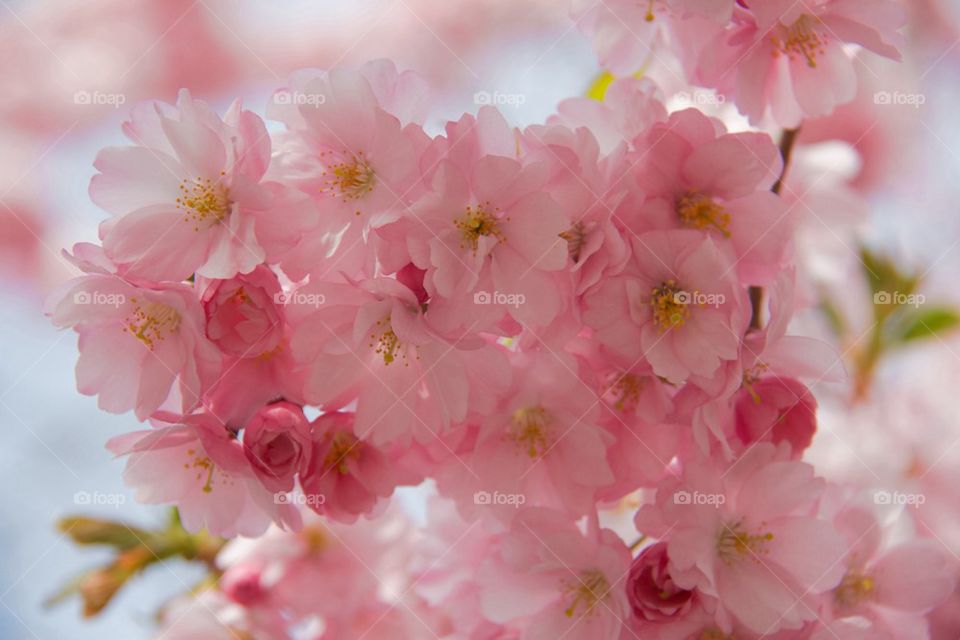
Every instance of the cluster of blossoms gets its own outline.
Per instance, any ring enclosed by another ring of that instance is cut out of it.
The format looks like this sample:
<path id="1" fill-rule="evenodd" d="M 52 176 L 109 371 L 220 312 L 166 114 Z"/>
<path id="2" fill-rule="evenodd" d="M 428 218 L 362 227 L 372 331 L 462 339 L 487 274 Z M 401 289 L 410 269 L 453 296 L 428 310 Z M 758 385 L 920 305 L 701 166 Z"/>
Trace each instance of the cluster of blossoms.
<path id="1" fill-rule="evenodd" d="M 754 126 L 770 115 L 781 127 L 796 128 L 804 119 L 830 115 L 837 106 L 852 101 L 857 92 L 853 47 L 899 61 L 903 36 L 897 31 L 904 24 L 906 12 L 898 0 L 601 0 L 573 0 L 575 20 L 592 41 L 603 65 L 615 73 L 625 75 L 639 71 L 654 62 L 677 65 L 691 84 L 718 90 L 724 98 L 730 98 Z"/>
<path id="2" fill-rule="evenodd" d="M 79 333 L 78 386 L 108 412 L 132 412 L 150 427 L 109 441 L 109 450 L 128 459 L 124 476 L 142 502 L 177 505 L 186 529 L 237 538 L 222 554 L 220 584 L 170 612 L 167 638 L 412 638 L 617 640 L 621 639 L 924 638 L 925 614 L 953 591 L 953 577 L 938 545 L 897 534 L 873 502 L 821 480 L 801 458 L 816 432 L 816 402 L 808 385 L 840 375 L 837 357 L 821 342 L 787 333 L 794 306 L 793 218 L 777 187 L 785 170 L 779 149 L 765 132 L 733 132 L 695 108 L 669 113 L 652 81 L 627 76 L 612 82 L 605 101 L 570 98 L 546 124 L 514 129 L 489 105 L 430 134 L 424 127 L 428 89 L 420 77 L 380 60 L 355 70 L 298 73 L 270 101 L 266 116 L 284 125 L 274 132 L 237 102 L 222 117 L 184 91 L 175 104 L 141 104 L 123 128 L 133 145 L 102 150 L 90 197 L 112 216 L 100 225 L 100 245 L 78 244 L 68 258 L 86 274 L 67 283 L 48 303 L 53 322 Z M 758 121 L 768 110 L 786 127 L 851 97 L 849 42 L 892 57 L 898 21 L 887 0 L 605 1 L 578 11 L 609 67 L 633 72 L 640 25 L 654 29 L 649 40 L 682 38 L 693 79 L 732 94 L 743 113 Z M 429 480 L 437 487 L 424 527 L 413 531 L 390 503 L 396 489 Z M 633 544 L 600 522 L 639 497 L 634 523 L 643 536 Z"/>

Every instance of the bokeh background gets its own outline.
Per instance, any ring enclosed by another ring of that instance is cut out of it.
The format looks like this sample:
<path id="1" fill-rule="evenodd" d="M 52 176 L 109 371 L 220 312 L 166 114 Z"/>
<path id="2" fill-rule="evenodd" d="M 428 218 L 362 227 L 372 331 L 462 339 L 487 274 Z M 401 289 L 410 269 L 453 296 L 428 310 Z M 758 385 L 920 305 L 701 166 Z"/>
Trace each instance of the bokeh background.
<path id="1" fill-rule="evenodd" d="M 107 437 L 136 428 L 134 418 L 98 412 L 95 399 L 78 395 L 74 385 L 75 334 L 55 331 L 42 315 L 43 299 L 52 288 L 75 273 L 60 253 L 77 241 L 93 241 L 104 214 L 89 202 L 87 187 L 98 148 L 123 143 L 119 127 L 132 105 L 145 98 L 172 101 L 181 86 L 223 110 L 236 97 L 261 114 L 270 94 L 295 68 L 349 66 L 382 56 L 424 74 L 435 91 L 432 128 L 477 107 L 477 94 L 520 96 L 501 108 L 516 126 L 544 121 L 564 98 L 586 94 L 600 72 L 589 44 L 570 19 L 567 0 L 0 0 L 0 435 L 0 638 L 149 638 L 156 608 L 197 581 L 201 571 L 185 564 L 165 563 L 128 587 L 101 617 L 82 622 L 75 600 L 50 610 L 42 602 L 73 576 L 104 559 L 96 550 L 79 550 L 53 528 L 56 518 L 73 513 L 95 514 L 141 524 L 159 523 L 167 512 L 137 505 L 120 482 L 121 466 L 102 448 Z M 911 521 L 947 548 L 960 567 L 960 424 L 956 403 L 960 381 L 960 338 L 949 323 L 922 337 L 873 354 L 868 348 L 877 327 L 870 280 L 865 274 L 863 245 L 902 273 L 919 276 L 924 308 L 960 309 L 960 43 L 960 0 L 905 0 L 911 15 L 905 59 L 902 65 L 867 57 L 860 60 L 861 96 L 830 118 L 805 124 L 785 191 L 798 227 L 798 296 L 803 305 L 794 330 L 832 342 L 847 380 L 814 387 L 822 417 L 811 458 L 822 474 L 868 487 L 925 496 Z M 647 72 L 660 82 L 671 107 L 683 107 L 700 94 L 680 84 L 669 60 L 657 60 Z M 735 129 L 746 127 L 727 104 L 705 100 L 701 103 Z"/>

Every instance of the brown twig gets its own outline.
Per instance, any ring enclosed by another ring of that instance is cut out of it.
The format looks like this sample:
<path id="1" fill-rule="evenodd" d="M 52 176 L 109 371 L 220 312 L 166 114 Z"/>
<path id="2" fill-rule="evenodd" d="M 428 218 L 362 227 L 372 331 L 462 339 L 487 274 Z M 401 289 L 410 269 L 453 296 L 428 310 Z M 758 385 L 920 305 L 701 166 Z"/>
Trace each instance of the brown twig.
<path id="1" fill-rule="evenodd" d="M 782 167 L 781 172 L 771 189 L 773 193 L 779 195 L 789 166 L 792 153 L 800 128 L 798 127 L 793 129 L 785 129 L 780 138 L 779 149 L 782 160 Z M 762 312 L 763 292 L 762 287 L 751 286 L 748 290 L 752 310 L 750 325 L 750 330 L 760 330 L 763 326 Z"/>

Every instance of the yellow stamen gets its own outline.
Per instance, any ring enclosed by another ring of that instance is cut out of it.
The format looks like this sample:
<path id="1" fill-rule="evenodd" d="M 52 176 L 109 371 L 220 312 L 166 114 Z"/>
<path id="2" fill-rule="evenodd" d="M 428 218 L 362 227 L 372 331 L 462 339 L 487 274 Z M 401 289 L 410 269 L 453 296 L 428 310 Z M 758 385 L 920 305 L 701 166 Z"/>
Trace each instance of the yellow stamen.
<path id="1" fill-rule="evenodd" d="M 137 298 L 131 298 L 131 302 L 135 305 L 131 315 L 125 319 L 123 331 L 129 333 L 150 349 L 154 349 L 157 343 L 163 340 L 169 335 L 177 333 L 181 320 L 180 314 L 173 308 L 160 303 L 152 302 L 143 305 L 137 304 Z"/>
<path id="2" fill-rule="evenodd" d="M 652 289 L 650 302 L 653 312 L 654 323 L 658 326 L 661 332 L 682 326 L 690 314 L 688 303 L 682 297 L 683 290 L 672 279 L 664 282 L 658 287 Z"/>
<path id="3" fill-rule="evenodd" d="M 301 531 L 301 536 L 308 552 L 312 555 L 319 555 L 328 545 L 327 537 L 321 526 L 317 525 L 305 525 Z"/>
<path id="4" fill-rule="evenodd" d="M 648 4 L 647 11 L 645 15 L 645 21 L 649 22 L 653 22 L 655 20 L 654 7 L 656 0 L 648 0 Z"/>
<path id="5" fill-rule="evenodd" d="M 745 557 L 752 557 L 765 553 L 766 544 L 774 539 L 773 534 L 769 532 L 757 534 L 749 534 L 740 521 L 723 525 L 717 537 L 716 548 L 719 556 L 725 563 L 730 564 Z"/>
<path id="6" fill-rule="evenodd" d="M 335 469 L 339 474 L 344 475 L 349 474 L 348 460 L 355 460 L 359 458 L 361 453 L 362 442 L 352 434 L 348 432 L 342 431 L 325 435 L 330 442 L 330 448 L 324 460 L 324 469 Z"/>
<path id="7" fill-rule="evenodd" d="M 725 237 L 729 237 L 730 233 L 728 229 L 730 222 L 730 216 L 722 206 L 706 195 L 696 192 L 688 192 L 679 198 L 676 205 L 676 211 L 682 223 L 688 227 L 703 230 L 712 228 L 718 231 Z"/>
<path id="8" fill-rule="evenodd" d="M 201 480 L 206 475 L 205 483 L 201 490 L 205 493 L 211 493 L 213 490 L 213 481 L 216 468 L 209 457 L 192 449 L 188 449 L 186 453 L 190 461 L 182 466 L 186 469 L 193 469 L 197 470 L 195 480 Z"/>
<path id="9" fill-rule="evenodd" d="M 375 353 L 383 357 L 384 365 L 391 365 L 398 357 L 402 359 L 404 366 L 409 366 L 407 346 L 399 338 L 392 329 L 390 316 L 376 322 L 376 328 L 370 335 L 369 347 L 373 348 Z M 417 353 L 414 359 L 419 360 L 421 356 Z"/>
<path id="10" fill-rule="evenodd" d="M 197 177 L 196 179 L 184 179 L 179 186 L 180 195 L 176 200 L 177 208 L 183 210 L 185 215 L 185 220 L 194 224 L 194 230 L 207 229 L 224 220 L 229 214 L 232 206 L 227 189 L 218 179 L 215 181 L 208 178 Z M 224 176 L 226 172 L 221 172 L 220 177 Z"/>
<path id="11" fill-rule="evenodd" d="M 346 202 L 354 201 L 363 197 L 372 191 L 375 185 L 375 173 L 364 155 L 364 151 L 360 151 L 355 154 L 345 153 L 346 160 L 338 163 L 328 165 L 322 174 L 326 179 L 322 192 L 334 191 Z"/>
<path id="12" fill-rule="evenodd" d="M 513 440 L 532 458 L 543 456 L 548 450 L 550 446 L 549 427 L 551 419 L 547 411 L 542 406 L 519 408 L 512 414 L 512 425 L 508 436 Z"/>
<path id="13" fill-rule="evenodd" d="M 851 606 L 860 603 L 871 596 L 875 587 L 875 583 L 872 578 L 855 571 L 850 571 L 843 578 L 840 584 L 834 591 L 834 596 L 837 603 L 844 606 Z"/>
<path id="14" fill-rule="evenodd" d="M 586 241 L 586 235 L 585 226 L 582 221 L 578 221 L 569 229 L 559 234 L 559 237 L 567 241 L 568 245 L 568 252 L 571 258 L 575 263 L 579 261 L 580 255 L 583 247 Z"/>
<path id="15" fill-rule="evenodd" d="M 614 397 L 613 406 L 619 411 L 623 411 L 632 410 L 636 405 L 643 387 L 643 381 L 637 376 L 633 374 L 624 372 L 615 374 L 613 380 L 608 387 L 608 392 Z"/>
<path id="16" fill-rule="evenodd" d="M 820 22 L 820 18 L 807 14 L 802 14 L 793 24 L 783 30 L 784 38 L 773 35 L 773 42 L 775 46 L 774 55 L 787 55 L 791 61 L 797 56 L 803 57 L 809 67 L 813 68 L 817 66 L 817 56 L 825 53 L 827 38 L 816 30 Z"/>
<path id="17" fill-rule="evenodd" d="M 602 572 L 595 569 L 580 572 L 577 578 L 563 581 L 566 596 L 570 598 L 570 604 L 564 612 L 567 617 L 573 617 L 581 605 L 585 608 L 580 617 L 592 615 L 597 605 L 605 599 L 610 590 L 610 584 Z"/>
<path id="18" fill-rule="evenodd" d="M 764 374 L 769 367 L 765 364 L 761 362 L 748 369 L 743 372 L 742 386 L 749 394 L 757 405 L 762 400 L 754 387 L 756 383 Z"/>
<path id="19" fill-rule="evenodd" d="M 467 205 L 464 215 L 454 220 L 454 224 L 462 233 L 463 241 L 461 248 L 469 247 L 475 253 L 478 249 L 480 237 L 493 237 L 500 241 L 505 241 L 505 237 L 499 227 L 499 219 L 495 216 L 496 210 L 491 211 L 488 203 L 475 206 Z"/>

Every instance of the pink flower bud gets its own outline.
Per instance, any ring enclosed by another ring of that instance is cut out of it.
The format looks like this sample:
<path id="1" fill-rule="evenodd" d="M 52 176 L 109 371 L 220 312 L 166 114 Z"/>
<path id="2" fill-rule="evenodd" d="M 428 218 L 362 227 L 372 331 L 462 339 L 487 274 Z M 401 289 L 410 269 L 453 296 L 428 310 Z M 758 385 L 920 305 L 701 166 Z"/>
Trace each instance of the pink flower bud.
<path id="1" fill-rule="evenodd" d="M 253 357 L 274 349 L 281 339 L 283 324 L 282 312 L 277 304 L 281 289 L 277 278 L 269 268 L 261 266 L 250 273 L 225 280 L 213 281 L 203 294 L 203 304 L 207 322 L 206 335 L 225 352 L 242 357 Z"/>
<path id="2" fill-rule="evenodd" d="M 691 609 L 693 598 L 693 592 L 676 587 L 668 571 L 667 543 L 657 543 L 647 548 L 632 563 L 627 582 L 627 595 L 635 615 L 642 620 L 653 622 L 660 622 L 681 616 Z"/>
<path id="3" fill-rule="evenodd" d="M 261 482 L 269 489 L 276 492 L 290 491 L 293 487 L 295 475 L 306 466 L 311 445 L 309 425 L 300 407 L 288 402 L 278 402 L 266 406 L 257 412 L 246 425 L 243 436 L 244 450 L 251 465 Z"/>

